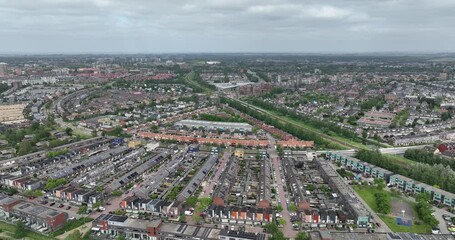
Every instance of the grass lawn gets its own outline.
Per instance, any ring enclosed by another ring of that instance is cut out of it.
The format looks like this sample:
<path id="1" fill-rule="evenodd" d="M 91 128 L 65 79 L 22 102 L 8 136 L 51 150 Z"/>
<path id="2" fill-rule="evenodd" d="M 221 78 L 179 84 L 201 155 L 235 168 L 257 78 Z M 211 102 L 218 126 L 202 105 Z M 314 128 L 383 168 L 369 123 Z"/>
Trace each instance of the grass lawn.
<path id="1" fill-rule="evenodd" d="M 260 109 L 270 115 L 272 115 L 277 118 L 281 120 L 283 123 L 296 125 L 297 126 L 319 135 L 327 141 L 339 147 L 339 150 L 346 150 L 351 149 L 338 143 L 330 139 L 329 138 L 329 137 L 334 138 L 342 142 L 356 146 L 358 148 L 363 148 L 363 149 L 367 148 L 367 147 L 363 145 L 338 136 L 330 136 L 324 133 L 317 129 L 307 125 L 304 122 L 296 120 L 286 116 L 284 116 L 280 113 L 274 111 L 266 110 L 262 108 L 255 106 L 256 108 Z"/>
<path id="2" fill-rule="evenodd" d="M 414 224 L 410 227 L 398 225 L 395 218 L 387 215 L 378 214 L 380 218 L 384 221 L 391 230 L 395 232 L 401 232 L 424 233 L 431 233 L 431 227 L 423 222 L 419 225 Z M 376 200 L 374 195 L 379 192 L 383 192 L 387 194 L 391 197 L 391 192 L 383 190 L 378 190 L 376 187 L 372 186 L 357 185 L 352 187 L 366 203 L 371 207 L 373 211 L 377 212 Z M 416 213 L 413 214 L 416 216 Z"/>
<path id="3" fill-rule="evenodd" d="M 392 231 L 397 232 L 406 232 L 419 233 L 423 234 L 424 233 L 429 233 L 431 232 L 431 228 L 429 225 L 422 223 L 419 225 L 413 224 L 413 225 L 409 227 L 405 226 L 397 225 L 396 220 L 394 217 L 384 216 L 386 215 L 380 215 L 379 217 L 383 220 Z"/>
<path id="4" fill-rule="evenodd" d="M 38 233 L 33 232 L 29 230 L 25 230 L 26 232 L 26 237 L 27 239 L 38 240 L 45 240 L 54 239 L 53 237 L 45 236 Z M 10 224 L 0 221 L 0 229 L 12 235 L 14 232 L 16 228 L 14 225 Z M 11 239 L 13 239 L 12 236 Z"/>
<path id="5" fill-rule="evenodd" d="M 86 223 L 93 221 L 93 219 L 91 218 L 82 218 L 75 220 L 71 220 L 66 223 L 63 227 L 51 233 L 51 236 L 56 236 L 60 235 L 77 228 L 85 224 Z"/>
<path id="6" fill-rule="evenodd" d="M 383 155 L 392 160 L 393 160 L 399 164 L 405 166 L 409 166 L 417 162 L 415 162 L 409 159 L 403 157 L 399 155 L 387 154 L 383 154 Z"/>
<path id="7" fill-rule="evenodd" d="M 390 198 L 390 192 L 382 190 L 378 190 L 377 188 L 373 186 L 356 185 L 352 187 L 366 203 L 370 206 L 373 211 L 377 212 L 377 207 L 375 195 L 377 193 L 382 192 L 386 193 Z"/>

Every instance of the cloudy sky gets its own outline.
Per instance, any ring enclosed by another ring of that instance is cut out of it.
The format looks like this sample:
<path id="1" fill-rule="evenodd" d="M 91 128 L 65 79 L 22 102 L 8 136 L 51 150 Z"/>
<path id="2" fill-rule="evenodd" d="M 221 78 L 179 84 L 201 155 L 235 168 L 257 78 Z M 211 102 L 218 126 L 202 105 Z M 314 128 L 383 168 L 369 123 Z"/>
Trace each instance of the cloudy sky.
<path id="1" fill-rule="evenodd" d="M 175 52 L 319 52 L 382 52 L 386 51 L 413 52 L 426 52 L 455 51 L 455 0 L 187 0 L 0 0 L 0 53 L 152 53 Z"/>

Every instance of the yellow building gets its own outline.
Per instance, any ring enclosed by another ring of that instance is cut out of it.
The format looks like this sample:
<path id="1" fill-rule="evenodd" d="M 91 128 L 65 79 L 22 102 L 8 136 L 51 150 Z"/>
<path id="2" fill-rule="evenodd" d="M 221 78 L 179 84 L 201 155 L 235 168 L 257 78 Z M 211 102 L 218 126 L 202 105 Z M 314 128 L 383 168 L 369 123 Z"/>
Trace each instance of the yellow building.
<path id="1" fill-rule="evenodd" d="M 245 154 L 243 149 L 236 149 L 234 153 L 235 157 L 242 159 L 244 158 L 244 154 Z"/>
<path id="2" fill-rule="evenodd" d="M 23 111 L 26 106 L 26 104 L 17 104 L 13 105 L 0 105 L 0 122 L 6 122 L 21 121 L 25 119 L 23 113 Z"/>
<path id="3" fill-rule="evenodd" d="M 128 147 L 130 148 L 134 148 L 132 149 L 136 148 L 142 144 L 143 143 L 139 140 L 132 140 L 128 142 Z"/>

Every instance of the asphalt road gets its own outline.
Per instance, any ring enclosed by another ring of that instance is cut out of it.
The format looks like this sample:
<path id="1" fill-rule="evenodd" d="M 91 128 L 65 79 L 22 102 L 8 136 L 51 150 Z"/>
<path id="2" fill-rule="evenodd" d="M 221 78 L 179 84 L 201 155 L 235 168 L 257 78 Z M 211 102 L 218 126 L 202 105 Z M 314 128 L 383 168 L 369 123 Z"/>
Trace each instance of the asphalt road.
<path id="1" fill-rule="evenodd" d="M 286 188 L 285 182 L 283 180 L 281 176 L 282 175 L 280 169 L 281 164 L 281 160 L 277 153 L 276 148 L 276 141 L 269 133 L 268 136 L 270 145 L 268 151 L 269 155 L 272 160 L 272 163 L 274 171 L 274 177 L 278 192 L 279 192 L 279 199 L 281 203 L 283 210 L 281 213 L 282 217 L 286 222 L 286 223 L 281 230 L 287 238 L 295 238 L 297 232 L 293 230 L 287 203 L 287 198 L 286 198 L 284 189 Z"/>
<path id="2" fill-rule="evenodd" d="M 222 159 L 219 163 L 216 169 L 217 169 L 215 174 L 208 182 L 204 188 L 204 189 L 201 195 L 203 198 L 209 197 L 211 190 L 215 188 L 215 184 L 218 183 L 219 178 L 221 174 L 224 170 L 226 165 L 229 160 L 229 159 L 232 154 L 232 153 L 231 149 L 227 149 L 223 155 Z"/>
<path id="3" fill-rule="evenodd" d="M 376 228 L 376 232 L 392 232 L 391 230 L 380 218 L 359 195 L 351 187 L 352 192 L 355 196 L 365 207 L 370 213 L 373 218 L 374 223 L 375 222 L 378 222 L 380 225 L 381 226 Z M 339 178 L 347 184 L 349 184 L 347 180 L 341 177 Z M 329 163 L 335 170 L 336 168 L 333 163 Z M 321 161 L 319 158 L 318 161 Z"/>

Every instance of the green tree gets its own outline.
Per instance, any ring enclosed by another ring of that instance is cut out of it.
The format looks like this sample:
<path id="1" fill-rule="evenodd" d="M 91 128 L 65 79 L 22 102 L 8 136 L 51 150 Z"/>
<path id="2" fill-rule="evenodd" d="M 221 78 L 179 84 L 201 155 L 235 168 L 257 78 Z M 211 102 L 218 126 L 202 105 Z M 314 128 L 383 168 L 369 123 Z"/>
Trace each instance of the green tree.
<path id="1" fill-rule="evenodd" d="M 26 236 L 26 232 L 25 225 L 22 221 L 18 221 L 16 224 L 15 230 L 13 235 L 15 239 L 20 239 L 25 237 Z"/>
<path id="2" fill-rule="evenodd" d="M 159 132 L 158 131 L 158 126 L 154 124 L 151 126 L 151 131 L 155 133 Z"/>
<path id="3" fill-rule="evenodd" d="M 31 152 L 32 152 L 32 145 L 30 141 L 24 141 L 22 142 L 21 142 L 19 146 L 18 155 L 23 156 L 21 155 L 25 155 Z"/>
<path id="4" fill-rule="evenodd" d="M 68 127 L 65 129 L 66 134 L 70 136 L 72 135 L 73 131 L 73 129 Z"/>
<path id="5" fill-rule="evenodd" d="M 374 179 L 374 182 L 378 190 L 380 190 L 384 189 L 386 185 L 384 180 L 379 178 L 375 178 L 377 179 Z"/>
<path id="6" fill-rule="evenodd" d="M 275 208 L 276 211 L 279 212 L 283 211 L 283 209 L 282 205 L 277 205 Z"/>
<path id="7" fill-rule="evenodd" d="M 289 210 L 289 211 L 294 212 L 298 211 L 297 210 L 297 206 L 293 203 L 291 205 L 290 203 Z"/>
<path id="8" fill-rule="evenodd" d="M 269 240 L 285 240 L 284 234 L 278 227 L 275 223 L 270 223 L 264 226 L 264 227 L 267 231 L 267 232 L 271 234 L 271 237 L 269 237 Z"/>
<path id="9" fill-rule="evenodd" d="M 194 196 L 193 196 L 191 197 L 190 197 L 186 200 L 185 205 L 189 207 L 193 207 L 193 209 L 196 205 L 198 201 L 198 198 Z"/>
<path id="10" fill-rule="evenodd" d="M 44 188 L 46 190 L 50 190 L 66 184 L 67 182 L 67 180 L 63 178 L 60 178 L 56 179 L 49 179 L 46 184 Z"/>
<path id="11" fill-rule="evenodd" d="M 75 230 L 64 239 L 67 240 L 78 240 L 82 239 L 81 236 L 81 232 L 77 229 Z"/>
<path id="12" fill-rule="evenodd" d="M 79 214 L 86 214 L 88 209 L 87 206 L 83 206 L 79 207 L 79 208 L 77 212 Z"/>
<path id="13" fill-rule="evenodd" d="M 119 240 L 126 240 L 126 235 L 122 233 L 118 235 L 116 239 Z"/>
<path id="14" fill-rule="evenodd" d="M 308 240 L 309 238 L 306 232 L 299 232 L 296 237 L 295 240 Z"/>
<path id="15" fill-rule="evenodd" d="M 383 192 L 379 192 L 374 194 L 376 202 L 378 212 L 383 214 L 387 214 L 390 212 L 391 208 L 391 200 L 389 195 Z"/>

